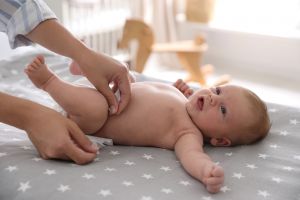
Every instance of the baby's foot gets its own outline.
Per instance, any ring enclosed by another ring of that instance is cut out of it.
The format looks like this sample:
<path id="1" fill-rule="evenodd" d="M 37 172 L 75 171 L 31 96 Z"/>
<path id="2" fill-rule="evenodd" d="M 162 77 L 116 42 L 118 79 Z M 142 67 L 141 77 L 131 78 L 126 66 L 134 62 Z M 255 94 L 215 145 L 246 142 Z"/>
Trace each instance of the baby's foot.
<path id="1" fill-rule="evenodd" d="M 40 55 L 39 55 L 26 67 L 24 71 L 32 82 L 37 88 L 45 89 L 45 88 L 52 79 L 56 77 L 52 71 L 46 66 L 44 57 Z"/>

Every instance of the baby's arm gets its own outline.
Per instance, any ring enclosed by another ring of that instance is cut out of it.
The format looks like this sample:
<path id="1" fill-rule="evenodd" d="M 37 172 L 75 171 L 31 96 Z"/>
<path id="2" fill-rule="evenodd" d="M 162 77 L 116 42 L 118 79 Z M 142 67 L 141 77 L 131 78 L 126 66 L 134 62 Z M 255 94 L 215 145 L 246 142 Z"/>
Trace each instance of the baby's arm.
<path id="1" fill-rule="evenodd" d="M 176 154 L 184 168 L 190 175 L 199 180 L 205 185 L 207 190 L 212 193 L 218 193 L 224 181 L 224 173 L 222 167 L 218 166 L 213 162 L 211 160 L 208 155 L 203 152 L 202 143 L 202 137 L 192 133 L 187 133 L 179 138 L 175 145 L 175 150 Z"/>
<path id="2" fill-rule="evenodd" d="M 173 85 L 175 87 L 184 94 L 187 98 L 193 94 L 193 89 L 190 88 L 182 79 L 178 79 Z"/>

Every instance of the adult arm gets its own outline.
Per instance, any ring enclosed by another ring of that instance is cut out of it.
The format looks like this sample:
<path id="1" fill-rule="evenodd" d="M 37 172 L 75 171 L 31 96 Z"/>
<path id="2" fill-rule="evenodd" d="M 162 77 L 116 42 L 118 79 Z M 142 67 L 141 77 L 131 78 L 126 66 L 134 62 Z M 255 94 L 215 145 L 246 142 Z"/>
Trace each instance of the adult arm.
<path id="1" fill-rule="evenodd" d="M 126 66 L 110 57 L 92 50 L 87 47 L 79 40 L 74 36 L 55 19 L 50 19 L 42 22 L 25 36 L 32 41 L 37 43 L 47 48 L 48 49 L 57 53 L 71 58 L 78 63 L 82 71 L 89 80 L 106 98 L 110 106 L 110 110 L 112 114 L 116 113 L 118 114 L 125 108 L 129 101 L 131 92 L 130 89 L 128 74 L 128 70 Z M 119 103 L 108 84 L 113 83 L 120 90 L 121 98 Z"/>
<path id="2" fill-rule="evenodd" d="M 207 190 L 212 193 L 218 193 L 224 181 L 224 174 L 223 169 L 219 166 L 212 162 L 208 155 L 203 152 L 202 143 L 202 138 L 196 134 L 190 133 L 186 133 L 178 139 L 175 145 L 175 150 L 176 154 L 184 168 L 189 174 L 200 181 L 205 185 Z"/>
<path id="3" fill-rule="evenodd" d="M 38 150 L 42 158 L 47 159 L 52 158 L 70 160 L 70 159 L 74 161 L 78 164 L 84 164 L 92 161 L 96 156 L 97 149 L 85 136 L 75 123 L 53 110 L 39 104 L 23 99 L 5 94 L 0 92 L 0 121 L 7 124 L 17 127 L 26 131 L 29 137 Z"/>
<path id="4" fill-rule="evenodd" d="M 129 101 L 131 92 L 128 77 L 128 69 L 124 65 L 108 56 L 95 52 L 88 48 L 57 21 L 55 15 L 47 5 L 41 0 L 20 1 L 16 0 L 11 0 L 9 1 L 0 1 L 0 31 L 5 32 L 8 36 L 11 47 L 14 48 L 24 45 L 28 45 L 34 42 L 39 44 L 57 53 L 71 58 L 78 63 L 81 69 L 90 81 L 106 98 L 111 108 L 112 113 L 119 113 L 125 108 Z M 115 89 L 120 89 L 121 101 L 118 103 L 108 83 L 113 83 Z"/>

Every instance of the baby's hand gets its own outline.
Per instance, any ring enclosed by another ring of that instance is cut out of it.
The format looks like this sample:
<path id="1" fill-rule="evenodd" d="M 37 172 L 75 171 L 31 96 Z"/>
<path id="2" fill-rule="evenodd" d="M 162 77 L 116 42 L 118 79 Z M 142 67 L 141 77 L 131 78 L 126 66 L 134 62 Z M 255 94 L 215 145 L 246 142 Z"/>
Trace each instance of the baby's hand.
<path id="1" fill-rule="evenodd" d="M 175 87 L 184 94 L 187 98 L 193 94 L 193 90 L 181 79 L 179 79 L 172 85 Z"/>
<path id="2" fill-rule="evenodd" d="M 206 186 L 206 189 L 211 193 L 215 193 L 219 192 L 222 185 L 224 181 L 224 172 L 222 167 L 215 165 L 209 165 L 204 169 L 204 173 L 203 182 Z"/>

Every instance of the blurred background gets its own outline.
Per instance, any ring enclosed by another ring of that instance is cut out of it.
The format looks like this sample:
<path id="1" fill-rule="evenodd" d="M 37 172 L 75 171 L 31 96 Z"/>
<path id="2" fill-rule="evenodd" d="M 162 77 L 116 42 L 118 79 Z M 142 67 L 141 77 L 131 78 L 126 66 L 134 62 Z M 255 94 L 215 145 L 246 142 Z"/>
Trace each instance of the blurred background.
<path id="1" fill-rule="evenodd" d="M 118 42 L 122 36 L 126 19 L 137 19 L 148 25 L 153 33 L 155 43 L 163 43 L 174 44 L 179 41 L 193 40 L 200 35 L 203 39 L 203 43 L 207 45 L 207 50 L 202 52 L 198 63 L 199 67 L 209 64 L 213 67 L 214 71 L 206 77 L 207 86 L 211 84 L 224 74 L 231 75 L 230 83 L 245 86 L 254 91 L 266 101 L 300 107 L 300 0 L 44 0 L 56 14 L 60 21 L 74 34 L 85 42 L 89 47 L 114 57 L 129 64 L 131 70 L 135 70 L 136 55 L 139 50 L 139 42 L 133 39 L 127 48 L 118 49 Z M 146 59 L 143 74 L 170 81 L 174 81 L 178 79 L 187 77 L 189 72 L 179 61 L 177 53 L 171 50 L 157 53 L 153 50 Z M 13 53 L 8 45 L 7 38 L 1 32 L 0 37 L 1 50 L 0 59 L 4 59 Z M 196 81 L 190 84 L 198 84 Z"/>

